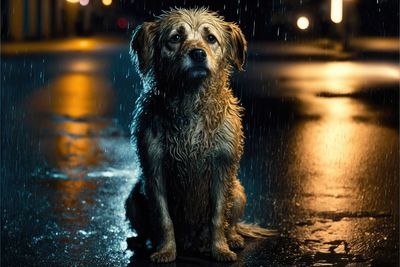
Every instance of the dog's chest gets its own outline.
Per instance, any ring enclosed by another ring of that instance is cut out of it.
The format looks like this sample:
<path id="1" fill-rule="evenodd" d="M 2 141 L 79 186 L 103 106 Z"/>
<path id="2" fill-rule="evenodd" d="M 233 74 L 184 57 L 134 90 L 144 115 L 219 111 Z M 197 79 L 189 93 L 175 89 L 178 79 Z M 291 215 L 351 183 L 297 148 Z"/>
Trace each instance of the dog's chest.
<path id="1" fill-rule="evenodd" d="M 193 115 L 191 116 L 179 116 L 175 118 L 174 123 L 172 123 L 167 132 L 167 142 L 166 142 L 168 153 L 175 164 L 184 165 L 188 168 L 190 166 L 194 168 L 204 161 L 212 153 L 214 141 L 214 137 L 212 131 L 211 131 L 205 127 L 204 119 L 199 115 Z"/>
<path id="2" fill-rule="evenodd" d="M 201 116 L 194 115 L 190 117 L 176 118 L 167 133 L 167 143 L 168 159 L 166 160 L 167 168 L 171 173 L 173 179 L 168 179 L 167 184 L 168 192 L 174 192 L 168 196 L 168 202 L 170 205 L 170 211 L 175 223 L 181 222 L 185 225 L 189 224 L 193 226 L 200 223 L 208 217 L 209 186 L 211 177 L 211 172 L 210 165 L 214 147 L 214 135 L 207 130 L 204 120 Z"/>

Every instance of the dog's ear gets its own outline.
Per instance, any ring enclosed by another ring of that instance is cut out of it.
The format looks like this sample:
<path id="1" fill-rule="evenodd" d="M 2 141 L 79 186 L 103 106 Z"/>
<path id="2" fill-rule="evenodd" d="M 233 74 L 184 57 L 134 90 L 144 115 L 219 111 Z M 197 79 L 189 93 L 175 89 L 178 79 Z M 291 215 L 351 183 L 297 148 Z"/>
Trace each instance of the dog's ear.
<path id="1" fill-rule="evenodd" d="M 132 61 L 136 66 L 141 74 L 143 75 L 147 74 L 150 69 L 152 68 L 154 52 L 154 44 L 156 28 L 156 22 L 144 22 L 143 24 L 137 27 L 133 33 L 130 45 L 130 53 Z"/>
<path id="2" fill-rule="evenodd" d="M 228 23 L 227 25 L 228 41 L 228 49 L 227 51 L 229 59 L 232 65 L 236 67 L 239 71 L 242 71 L 246 60 L 247 52 L 247 42 L 244 35 L 238 26 L 234 23 Z"/>

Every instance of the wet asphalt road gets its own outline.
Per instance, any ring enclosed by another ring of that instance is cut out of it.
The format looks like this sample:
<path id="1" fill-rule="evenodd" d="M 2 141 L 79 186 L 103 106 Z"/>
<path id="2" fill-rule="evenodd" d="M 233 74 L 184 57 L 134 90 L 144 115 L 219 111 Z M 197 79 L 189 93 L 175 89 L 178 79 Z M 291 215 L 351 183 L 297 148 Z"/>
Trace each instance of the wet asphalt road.
<path id="1" fill-rule="evenodd" d="M 285 61 L 258 60 L 257 55 L 250 53 L 247 71 L 234 77 L 232 84 L 246 109 L 244 120 L 246 143 L 239 176 L 247 192 L 246 221 L 279 230 L 279 236 L 262 241 L 248 241 L 245 250 L 239 253 L 239 261 L 234 266 L 399 266 L 399 69 L 396 61 Z M 146 260 L 136 257 L 127 248 L 126 237 L 133 236 L 124 217 L 124 202 L 139 172 L 129 140 L 128 128 L 135 98 L 140 90 L 140 83 L 130 64 L 126 46 L 116 46 L 103 52 L 3 55 L 1 61 L 1 162 L 1 266 L 128 266 L 145 266 L 149 264 Z M 182 256 L 176 263 L 164 266 L 230 266 L 211 262 L 206 258 Z"/>

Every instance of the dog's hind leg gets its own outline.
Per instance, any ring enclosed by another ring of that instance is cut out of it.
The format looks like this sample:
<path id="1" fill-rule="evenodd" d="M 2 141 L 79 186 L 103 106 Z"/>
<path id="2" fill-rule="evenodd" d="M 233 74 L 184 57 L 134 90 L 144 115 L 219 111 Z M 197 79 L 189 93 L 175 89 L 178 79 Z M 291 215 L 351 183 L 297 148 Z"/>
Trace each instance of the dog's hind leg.
<path id="1" fill-rule="evenodd" d="M 228 214 L 228 223 L 229 225 L 226 231 L 226 235 L 228 243 L 230 249 L 244 249 L 244 240 L 242 236 L 237 233 L 237 224 L 242 217 L 244 212 L 244 208 L 246 203 L 246 198 L 243 186 L 242 186 L 237 178 L 234 178 L 232 189 L 232 206 Z"/>
<path id="2" fill-rule="evenodd" d="M 125 207 L 126 217 L 129 221 L 132 227 L 136 231 L 137 237 L 136 235 L 135 240 L 139 241 L 144 244 L 149 237 L 150 239 L 149 230 L 149 223 L 148 212 L 147 201 L 142 191 L 142 181 L 138 181 L 135 185 L 125 203 Z"/>
<path id="3" fill-rule="evenodd" d="M 128 198 L 125 204 L 126 216 L 129 221 L 132 228 L 136 232 L 137 236 L 128 239 L 128 247 L 136 252 L 139 250 L 146 250 L 146 241 L 150 238 L 150 234 L 148 213 L 148 204 L 146 199 L 142 191 L 142 181 L 138 181 L 135 185 Z"/>

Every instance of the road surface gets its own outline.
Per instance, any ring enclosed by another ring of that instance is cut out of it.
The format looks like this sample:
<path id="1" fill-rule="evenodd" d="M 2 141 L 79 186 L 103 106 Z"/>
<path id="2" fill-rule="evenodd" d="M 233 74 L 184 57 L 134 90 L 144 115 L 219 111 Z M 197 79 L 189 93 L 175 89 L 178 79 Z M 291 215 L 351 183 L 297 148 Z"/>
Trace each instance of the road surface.
<path id="1" fill-rule="evenodd" d="M 256 52 L 251 50 L 246 72 L 234 76 L 231 84 L 245 107 L 244 125 L 246 140 L 239 176 L 247 192 L 246 221 L 277 230 L 280 235 L 261 241 L 247 240 L 246 249 L 238 253 L 239 261 L 231 266 L 398 266 L 399 261 L 399 90 L 400 70 L 396 61 L 359 59 L 335 61 L 331 59 L 270 59 L 261 55 L 263 45 L 259 44 Z M 129 141 L 129 123 L 135 100 L 141 89 L 139 79 L 131 66 L 126 45 L 106 46 L 91 52 L 90 46 L 83 44 L 83 49 L 70 52 L 54 48 L 48 53 L 36 50 L 18 54 L 6 53 L 2 56 L 1 154 L 1 262 L 2 266 L 134 266 L 146 266 L 150 263 L 128 250 L 126 239 L 133 235 L 124 217 L 124 202 L 140 171 Z M 227 266 L 210 262 L 208 258 L 180 256 L 171 266 Z"/>

